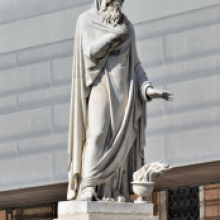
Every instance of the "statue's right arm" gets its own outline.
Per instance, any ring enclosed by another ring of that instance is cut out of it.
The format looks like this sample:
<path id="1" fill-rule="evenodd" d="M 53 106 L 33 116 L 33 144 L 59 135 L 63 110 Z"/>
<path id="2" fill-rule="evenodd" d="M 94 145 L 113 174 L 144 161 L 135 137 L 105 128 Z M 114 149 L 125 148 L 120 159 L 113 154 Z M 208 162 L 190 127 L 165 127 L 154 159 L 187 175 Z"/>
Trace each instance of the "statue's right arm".
<path id="1" fill-rule="evenodd" d="M 98 59 L 103 57 L 108 53 L 111 48 L 111 43 L 112 43 L 110 38 L 109 36 L 105 36 L 101 38 L 92 42 L 91 47 L 90 54 L 92 58 L 94 58 Z"/>
<path id="2" fill-rule="evenodd" d="M 97 59 L 102 58 L 108 53 L 111 48 L 113 43 L 120 43 L 123 38 L 127 35 L 127 29 L 123 28 L 125 29 L 120 28 L 117 34 L 112 32 L 112 33 L 105 34 L 104 36 L 92 42 L 90 52 L 91 57 Z"/>

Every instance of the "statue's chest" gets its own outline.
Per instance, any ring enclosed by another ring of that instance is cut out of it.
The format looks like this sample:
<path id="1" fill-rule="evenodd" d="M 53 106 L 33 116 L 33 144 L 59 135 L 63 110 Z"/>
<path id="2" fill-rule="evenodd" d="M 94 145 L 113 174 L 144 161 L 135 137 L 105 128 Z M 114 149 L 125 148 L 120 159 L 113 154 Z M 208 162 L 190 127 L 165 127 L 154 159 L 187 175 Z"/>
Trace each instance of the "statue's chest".
<path id="1" fill-rule="evenodd" d="M 115 50 L 110 53 L 106 63 L 106 71 L 109 79 L 108 82 L 110 83 L 109 88 L 115 91 L 110 94 L 114 94 L 114 99 L 118 99 L 119 106 L 124 106 L 127 101 L 129 93 L 130 77 L 131 72 L 130 69 L 130 55 L 129 57 L 130 52 L 130 48 L 128 46 L 127 48 L 123 48 L 119 51 Z"/>
<path id="2" fill-rule="evenodd" d="M 106 69 L 110 77 L 116 77 L 122 80 L 124 78 L 128 79 L 129 77 L 129 71 L 130 61 L 129 57 L 130 47 L 128 44 L 125 48 L 125 46 L 120 48 L 121 49 L 116 49 L 111 52 L 110 53 L 107 60 L 106 65 Z"/>

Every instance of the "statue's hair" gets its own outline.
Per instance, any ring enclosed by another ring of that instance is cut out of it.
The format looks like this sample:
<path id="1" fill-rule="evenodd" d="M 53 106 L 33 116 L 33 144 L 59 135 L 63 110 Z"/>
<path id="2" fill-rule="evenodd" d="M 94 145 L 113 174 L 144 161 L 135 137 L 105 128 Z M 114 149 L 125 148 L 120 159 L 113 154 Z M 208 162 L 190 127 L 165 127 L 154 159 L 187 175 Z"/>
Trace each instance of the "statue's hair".
<path id="1" fill-rule="evenodd" d="M 111 2 L 113 0 L 101 0 L 101 11 L 105 11 L 107 8 L 107 4 Z"/>
<path id="2" fill-rule="evenodd" d="M 101 3 L 101 11 L 105 11 L 107 7 L 106 5 L 106 1 L 104 0 L 102 0 Z"/>
<path id="3" fill-rule="evenodd" d="M 120 14 L 120 12 L 117 12 L 112 18 L 112 14 L 111 16 L 107 11 L 106 13 L 107 5 L 107 4 L 111 2 L 113 0 L 101 0 L 100 11 L 100 13 L 102 17 L 104 23 L 110 23 L 115 26 L 119 20 Z"/>

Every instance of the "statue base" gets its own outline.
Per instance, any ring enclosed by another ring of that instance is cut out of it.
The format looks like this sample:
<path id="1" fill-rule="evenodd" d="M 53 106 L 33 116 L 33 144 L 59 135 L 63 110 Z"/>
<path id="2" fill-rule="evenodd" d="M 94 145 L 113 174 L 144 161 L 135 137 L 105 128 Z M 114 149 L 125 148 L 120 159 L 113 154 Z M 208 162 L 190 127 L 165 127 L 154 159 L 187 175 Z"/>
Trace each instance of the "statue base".
<path id="1" fill-rule="evenodd" d="M 107 202 L 94 202 L 74 201 L 70 201 L 66 202 L 59 202 L 58 207 L 58 220 L 158 220 L 158 216 L 153 216 L 153 204 L 147 203 L 141 204 L 129 203 Z"/>

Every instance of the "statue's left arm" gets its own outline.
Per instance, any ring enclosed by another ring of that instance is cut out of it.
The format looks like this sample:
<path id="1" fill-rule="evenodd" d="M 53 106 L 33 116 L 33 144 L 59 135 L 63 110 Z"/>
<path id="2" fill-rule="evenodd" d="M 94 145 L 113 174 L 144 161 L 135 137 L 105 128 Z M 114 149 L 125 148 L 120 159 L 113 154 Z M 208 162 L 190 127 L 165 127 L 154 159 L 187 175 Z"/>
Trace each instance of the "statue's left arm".
<path id="1" fill-rule="evenodd" d="M 150 101 L 153 99 L 147 95 L 147 90 L 150 88 L 154 89 L 153 88 L 153 86 L 151 82 L 149 81 L 147 76 L 141 64 L 142 63 L 138 63 L 137 65 L 136 63 L 135 70 L 137 77 L 139 88 L 141 98 L 145 101 Z"/>
<path id="2" fill-rule="evenodd" d="M 173 99 L 173 95 L 171 92 L 167 91 L 160 90 L 154 89 L 152 83 L 149 81 L 147 76 L 140 62 L 136 66 L 135 70 L 138 78 L 138 82 L 140 90 L 140 92 L 141 96 L 144 101 L 151 101 L 152 99 L 156 99 L 161 98 L 167 101 L 172 101 Z"/>
<path id="3" fill-rule="evenodd" d="M 167 91 L 160 90 L 154 89 L 152 84 L 148 79 L 147 75 L 144 70 L 139 60 L 137 53 L 135 38 L 135 35 L 133 39 L 135 58 L 136 67 L 135 65 L 135 71 L 137 75 L 139 87 L 140 92 L 141 96 L 144 101 L 150 101 L 153 99 L 161 98 L 167 101 L 172 101 L 173 99 L 173 95 L 171 92 Z"/>

